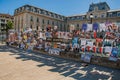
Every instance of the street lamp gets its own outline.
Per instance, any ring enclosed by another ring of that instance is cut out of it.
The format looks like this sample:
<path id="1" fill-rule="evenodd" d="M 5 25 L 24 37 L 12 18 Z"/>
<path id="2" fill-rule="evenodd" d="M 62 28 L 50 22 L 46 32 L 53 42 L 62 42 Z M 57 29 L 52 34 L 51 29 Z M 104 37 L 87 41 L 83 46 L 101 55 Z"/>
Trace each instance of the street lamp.
<path id="1" fill-rule="evenodd" d="M 3 43 L 3 27 L 1 27 L 1 35 L 2 45 Z"/>
<path id="2" fill-rule="evenodd" d="M 92 24 L 92 20 L 94 16 L 92 15 L 94 14 L 90 14 L 90 21 L 91 19 L 90 23 Z"/>

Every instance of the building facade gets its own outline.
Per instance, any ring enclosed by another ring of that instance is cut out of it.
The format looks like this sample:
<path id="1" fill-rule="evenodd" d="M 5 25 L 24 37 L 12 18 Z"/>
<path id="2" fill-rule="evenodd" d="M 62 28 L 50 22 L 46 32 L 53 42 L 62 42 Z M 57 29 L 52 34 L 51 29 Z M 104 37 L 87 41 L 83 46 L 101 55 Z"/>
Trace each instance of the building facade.
<path id="1" fill-rule="evenodd" d="M 0 31 L 2 29 L 6 29 L 6 25 L 8 21 L 12 21 L 12 23 L 14 19 L 13 16 L 12 16 L 8 14 L 4 14 L 0 13 Z"/>
<path id="2" fill-rule="evenodd" d="M 78 15 L 70 16 L 67 17 L 67 21 L 68 23 L 67 24 L 69 28 L 71 24 L 75 26 L 76 29 L 81 29 L 82 28 L 82 24 L 87 23 L 92 24 L 97 22 L 98 23 L 112 22 L 117 23 L 119 24 L 119 28 L 120 26 L 120 9 L 118 10 L 110 10 L 110 9 L 109 5 L 105 2 L 99 2 L 101 3 L 92 4 L 94 3 L 90 4 L 89 9 L 87 13 Z M 92 14 L 92 18 L 91 16 Z"/>
<path id="3" fill-rule="evenodd" d="M 47 28 L 45 27 L 52 26 L 50 27 L 58 26 L 58 28 L 60 31 L 67 30 L 65 26 L 66 26 L 66 22 L 65 21 L 66 17 L 52 12 L 39 8 L 33 6 L 27 5 L 25 5 L 15 10 L 14 17 L 15 25 L 15 29 L 18 31 L 22 31 L 27 27 L 29 27 L 33 29 L 34 30 L 44 30 Z"/>
<path id="4" fill-rule="evenodd" d="M 85 14 L 74 15 L 72 16 L 66 16 L 68 17 L 58 14 L 57 14 L 53 12 L 52 12 L 39 8 L 29 5 L 25 5 L 16 9 L 14 13 L 14 20 L 15 30 L 19 31 L 23 31 L 26 27 L 30 27 L 34 30 L 41 30 L 46 29 L 47 26 L 52 26 L 50 27 L 58 26 L 58 30 L 61 31 L 69 31 L 71 25 L 74 25 L 76 30 L 81 29 L 82 25 L 82 24 L 87 23 L 95 23 L 95 22 L 99 23 L 103 23 L 109 21 L 109 22 L 113 22 L 120 23 L 120 10 L 110 10 L 110 9 L 109 5 L 105 2 L 99 2 L 101 3 L 97 3 L 93 4 L 95 3 L 90 4 L 89 9 Z"/>

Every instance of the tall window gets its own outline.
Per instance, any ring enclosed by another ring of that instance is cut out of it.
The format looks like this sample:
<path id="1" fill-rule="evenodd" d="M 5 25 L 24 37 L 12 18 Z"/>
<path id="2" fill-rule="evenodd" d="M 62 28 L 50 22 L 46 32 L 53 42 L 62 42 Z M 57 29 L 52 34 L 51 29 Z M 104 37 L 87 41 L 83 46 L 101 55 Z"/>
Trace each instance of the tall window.
<path id="1" fill-rule="evenodd" d="M 33 8 L 31 8 L 31 11 L 34 12 Z"/>
<path id="2" fill-rule="evenodd" d="M 111 17 L 112 17 L 112 13 L 109 13 L 108 16 Z"/>
<path id="3" fill-rule="evenodd" d="M 36 26 L 36 30 L 38 30 L 38 26 Z"/>
<path id="4" fill-rule="evenodd" d="M 62 31 L 62 23 L 60 23 L 60 31 Z"/>
<path id="5" fill-rule="evenodd" d="M 79 30 L 79 24 L 77 24 L 77 30 Z"/>
<path id="6" fill-rule="evenodd" d="M 48 12 L 44 11 L 44 14 L 47 15 L 47 13 Z"/>
<path id="7" fill-rule="evenodd" d="M 68 23 L 67 27 L 67 31 L 71 30 L 70 29 L 70 25 Z"/>
<path id="8" fill-rule="evenodd" d="M 30 21 L 33 21 L 33 17 L 32 15 Z"/>
<path id="9" fill-rule="evenodd" d="M 116 17 L 117 15 L 116 11 L 115 13 L 114 11 L 112 14 L 112 17 Z"/>
<path id="10" fill-rule="evenodd" d="M 48 20 L 47 24 L 50 24 L 50 21 Z"/>
<path id="11" fill-rule="evenodd" d="M 104 14 L 103 15 L 102 13 L 101 18 L 104 18 Z"/>
<path id="12" fill-rule="evenodd" d="M 95 17 L 96 18 L 97 18 L 96 14 Z"/>
<path id="13" fill-rule="evenodd" d="M 57 26 L 59 26 L 58 21 L 56 23 Z"/>
<path id="14" fill-rule="evenodd" d="M 31 24 L 30 28 L 32 29 L 33 28 Z"/>
<path id="15" fill-rule="evenodd" d="M 79 24 L 77 24 L 77 27 L 79 27 Z"/>
<path id="16" fill-rule="evenodd" d="M 35 7 L 34 12 L 37 12 L 37 8 L 36 9 Z"/>
<path id="17" fill-rule="evenodd" d="M 5 20 L 6 19 L 1 19 L 1 23 L 2 21 L 4 24 Z"/>
<path id="18" fill-rule="evenodd" d="M 83 16 L 83 19 L 86 19 L 86 16 Z"/>
<path id="19" fill-rule="evenodd" d="M 37 22 L 39 22 L 39 18 L 37 16 Z"/>
<path id="20" fill-rule="evenodd" d="M 81 19 L 79 20 L 83 20 L 83 17 L 82 16 L 78 17 Z"/>
<path id="21" fill-rule="evenodd" d="M 41 14 L 44 14 L 44 12 L 45 11 L 41 10 Z"/>
<path id="22" fill-rule="evenodd" d="M 41 14 L 41 10 L 39 10 L 39 14 Z"/>
<path id="23" fill-rule="evenodd" d="M 58 18 L 58 15 L 56 13 L 56 18 Z"/>
<path id="24" fill-rule="evenodd" d="M 29 10 L 29 7 L 26 6 L 25 9 L 28 10 Z"/>
<path id="25" fill-rule="evenodd" d="M 54 17 L 54 15 L 55 14 L 51 13 L 51 17 Z"/>
<path id="26" fill-rule="evenodd" d="M 52 21 L 52 25 L 54 25 L 54 21 Z"/>
<path id="27" fill-rule="evenodd" d="M 120 12 L 118 12 L 117 15 L 118 16 L 120 17 Z"/>
<path id="28" fill-rule="evenodd" d="M 66 31 L 66 25 L 64 23 L 64 30 L 62 31 Z"/>
<path id="29" fill-rule="evenodd" d="M 44 24 L 45 23 L 43 18 L 42 23 Z"/>

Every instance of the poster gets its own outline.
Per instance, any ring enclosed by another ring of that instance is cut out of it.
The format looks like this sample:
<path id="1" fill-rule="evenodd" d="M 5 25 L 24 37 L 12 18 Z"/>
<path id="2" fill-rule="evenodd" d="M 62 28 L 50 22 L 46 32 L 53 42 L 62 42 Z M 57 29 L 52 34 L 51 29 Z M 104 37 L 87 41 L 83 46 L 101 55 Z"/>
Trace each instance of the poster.
<path id="1" fill-rule="evenodd" d="M 87 24 L 83 24 L 82 26 L 82 30 L 86 31 L 87 29 Z"/>
<path id="2" fill-rule="evenodd" d="M 117 61 L 118 55 L 118 49 L 114 47 L 113 46 L 110 57 L 109 56 L 109 60 L 113 61 Z"/>
<path id="3" fill-rule="evenodd" d="M 110 56 L 109 59 L 111 61 L 117 61 L 117 58 L 115 57 Z"/>
<path id="4" fill-rule="evenodd" d="M 98 23 L 94 23 L 93 26 L 93 30 L 97 31 L 99 27 L 99 24 Z"/>
<path id="5" fill-rule="evenodd" d="M 82 59 L 85 63 L 86 62 L 90 63 L 92 55 L 93 54 L 87 53 L 81 55 L 81 61 Z"/>

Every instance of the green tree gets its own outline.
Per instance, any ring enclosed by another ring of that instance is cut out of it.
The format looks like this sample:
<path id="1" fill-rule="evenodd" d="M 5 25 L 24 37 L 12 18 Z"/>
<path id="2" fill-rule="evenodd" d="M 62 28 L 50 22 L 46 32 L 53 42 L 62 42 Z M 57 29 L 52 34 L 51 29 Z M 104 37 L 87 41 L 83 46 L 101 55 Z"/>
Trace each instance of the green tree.
<path id="1" fill-rule="evenodd" d="M 13 29 L 13 22 L 9 20 L 6 25 L 6 30 L 5 28 L 6 33 L 6 37 L 8 40 L 8 31 L 11 29 Z"/>

